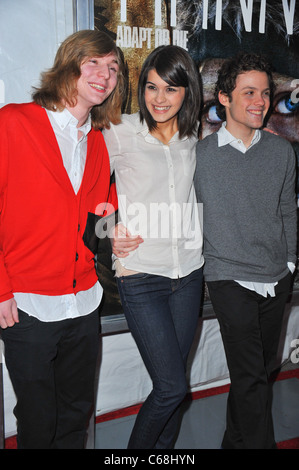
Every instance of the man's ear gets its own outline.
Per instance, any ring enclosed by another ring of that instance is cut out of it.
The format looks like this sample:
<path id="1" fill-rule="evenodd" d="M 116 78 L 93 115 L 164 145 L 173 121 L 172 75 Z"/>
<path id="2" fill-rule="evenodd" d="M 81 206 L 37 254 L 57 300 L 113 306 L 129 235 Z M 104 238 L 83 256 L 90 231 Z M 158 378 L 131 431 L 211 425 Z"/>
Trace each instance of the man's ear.
<path id="1" fill-rule="evenodd" d="M 221 105 L 225 106 L 224 107 L 228 106 L 229 100 L 229 98 L 227 94 L 221 91 L 219 91 L 218 95 L 218 99 Z"/>

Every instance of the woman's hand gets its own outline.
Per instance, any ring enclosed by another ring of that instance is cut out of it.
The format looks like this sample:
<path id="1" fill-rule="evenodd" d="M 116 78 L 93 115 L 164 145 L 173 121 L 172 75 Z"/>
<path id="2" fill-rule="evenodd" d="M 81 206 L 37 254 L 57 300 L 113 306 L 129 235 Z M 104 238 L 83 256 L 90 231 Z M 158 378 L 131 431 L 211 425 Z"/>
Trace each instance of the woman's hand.
<path id="1" fill-rule="evenodd" d="M 112 250 L 114 254 L 119 258 L 123 258 L 128 256 L 130 252 L 136 250 L 143 241 L 143 239 L 138 235 L 132 236 L 125 226 L 120 223 L 113 228 L 111 236 Z"/>

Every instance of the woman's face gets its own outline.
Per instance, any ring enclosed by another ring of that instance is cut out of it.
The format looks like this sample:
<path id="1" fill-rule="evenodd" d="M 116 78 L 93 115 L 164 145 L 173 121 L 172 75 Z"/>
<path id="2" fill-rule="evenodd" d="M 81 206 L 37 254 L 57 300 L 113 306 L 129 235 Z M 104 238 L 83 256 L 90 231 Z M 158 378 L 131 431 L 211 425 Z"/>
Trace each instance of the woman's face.
<path id="1" fill-rule="evenodd" d="M 147 81 L 145 88 L 145 95 L 144 95 L 146 107 L 153 118 L 159 125 L 177 119 L 177 115 L 183 103 L 185 96 L 185 88 L 178 86 L 171 86 L 166 82 L 157 74 L 156 70 L 153 69 L 149 71 Z"/>

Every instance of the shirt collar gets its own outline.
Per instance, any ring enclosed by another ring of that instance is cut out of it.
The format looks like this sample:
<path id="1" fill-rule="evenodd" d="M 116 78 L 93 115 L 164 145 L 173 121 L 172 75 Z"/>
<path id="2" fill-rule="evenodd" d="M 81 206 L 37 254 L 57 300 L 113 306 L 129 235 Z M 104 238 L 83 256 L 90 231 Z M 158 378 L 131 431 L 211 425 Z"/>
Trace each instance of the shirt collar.
<path id="1" fill-rule="evenodd" d="M 78 121 L 70 112 L 67 108 L 65 108 L 61 111 L 52 111 L 48 110 L 47 112 L 51 115 L 57 124 L 60 128 L 62 130 L 69 126 L 72 127 L 77 127 L 78 123 Z M 80 127 L 80 129 L 86 136 L 88 133 L 91 129 L 91 118 L 90 113 L 88 117 L 88 118 L 84 124 Z"/>
<path id="2" fill-rule="evenodd" d="M 138 134 L 142 134 L 145 140 L 149 142 L 156 143 L 160 143 L 157 139 L 150 134 L 149 129 L 145 120 L 144 119 L 143 123 L 141 122 L 139 116 L 138 119 L 136 123 L 136 133 Z M 181 139 L 179 139 L 179 132 L 176 132 L 171 139 L 170 142 L 177 141 L 182 141 L 187 139 L 187 137 L 185 137 Z"/>
<path id="3" fill-rule="evenodd" d="M 144 122 L 141 122 L 139 114 L 138 115 L 136 125 L 136 132 L 137 134 L 141 134 L 145 137 L 148 135 L 150 135 L 148 126 L 147 125 L 145 120 L 142 121 Z"/>
<path id="4" fill-rule="evenodd" d="M 226 122 L 225 120 L 222 124 L 221 128 L 217 131 L 218 137 L 218 146 L 220 147 L 225 145 L 234 143 L 237 144 L 244 143 L 239 139 L 235 138 L 226 128 Z M 261 134 L 259 129 L 257 129 L 254 134 L 252 141 L 249 147 L 250 147 L 259 141 Z"/>

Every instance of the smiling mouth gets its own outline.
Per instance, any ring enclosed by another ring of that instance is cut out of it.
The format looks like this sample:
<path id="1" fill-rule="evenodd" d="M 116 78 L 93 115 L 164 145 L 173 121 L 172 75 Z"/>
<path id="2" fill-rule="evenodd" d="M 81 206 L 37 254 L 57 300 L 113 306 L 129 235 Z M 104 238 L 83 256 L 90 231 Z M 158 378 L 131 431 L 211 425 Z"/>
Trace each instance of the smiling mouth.
<path id="1" fill-rule="evenodd" d="M 96 88 L 95 89 L 100 91 L 104 91 L 106 90 L 105 87 L 102 86 L 94 83 L 89 83 L 89 84 L 92 88 Z"/>
<path id="2" fill-rule="evenodd" d="M 154 104 L 153 108 L 158 111 L 166 111 L 170 109 L 170 106 L 155 106 Z"/>
<path id="3" fill-rule="evenodd" d="M 253 114 L 257 116 L 262 116 L 263 112 L 262 110 L 249 110 L 249 113 Z"/>

